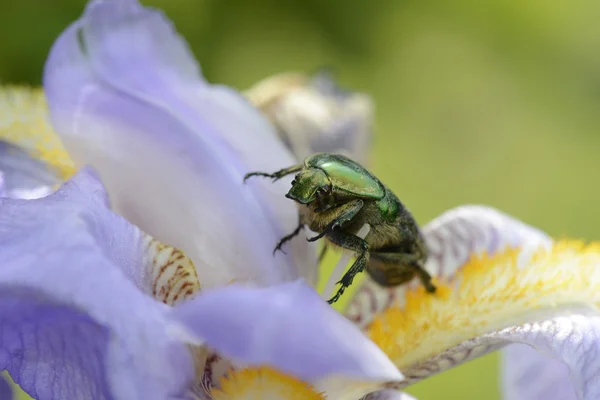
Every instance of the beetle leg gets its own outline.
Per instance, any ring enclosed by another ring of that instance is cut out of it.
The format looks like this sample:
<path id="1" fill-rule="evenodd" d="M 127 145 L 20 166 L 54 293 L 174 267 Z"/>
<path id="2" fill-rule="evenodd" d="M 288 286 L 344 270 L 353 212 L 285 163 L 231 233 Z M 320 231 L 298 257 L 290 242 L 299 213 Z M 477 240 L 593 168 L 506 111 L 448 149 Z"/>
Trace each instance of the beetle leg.
<path id="1" fill-rule="evenodd" d="M 296 228 L 292 233 L 285 236 L 279 241 L 277 245 L 273 251 L 273 255 L 275 255 L 276 251 L 279 250 L 283 252 L 285 255 L 285 251 L 282 250 L 282 245 L 289 241 L 299 234 L 302 229 L 303 229 L 305 225 L 303 223 L 299 222 L 298 226 Z"/>
<path id="2" fill-rule="evenodd" d="M 327 302 L 331 304 L 335 303 L 340 297 L 344 293 L 345 289 L 351 285 L 355 276 L 364 270 L 367 265 L 369 258 L 369 246 L 366 241 L 355 235 L 342 231 L 332 231 L 326 237 L 333 243 L 345 249 L 353 251 L 357 254 L 357 258 L 350 268 L 337 283 L 341 284 L 341 285 L 337 293 Z"/>
<path id="3" fill-rule="evenodd" d="M 362 208 L 364 204 L 361 199 L 355 199 L 331 211 L 332 213 L 336 213 L 337 217 L 328 225 L 323 230 L 323 231 L 316 236 L 311 238 L 307 238 L 307 241 L 313 242 L 323 237 L 335 229 L 342 226 L 346 223 L 352 220 Z"/>
<path id="4" fill-rule="evenodd" d="M 260 176 L 273 178 L 273 181 L 277 181 L 283 177 L 300 171 L 303 169 L 303 165 L 299 164 L 277 171 L 273 173 L 257 172 L 253 172 L 247 173 L 244 177 L 244 182 L 249 178 L 253 176 Z"/>
<path id="5" fill-rule="evenodd" d="M 423 268 L 421 260 L 419 256 L 411 253 L 379 252 L 373 250 L 371 256 L 374 262 L 376 260 L 383 264 L 382 268 L 369 267 L 370 274 L 376 282 L 383 286 L 397 286 L 409 281 L 417 275 L 428 293 L 435 293 L 436 287 L 431 283 L 432 278 L 430 274 Z"/>

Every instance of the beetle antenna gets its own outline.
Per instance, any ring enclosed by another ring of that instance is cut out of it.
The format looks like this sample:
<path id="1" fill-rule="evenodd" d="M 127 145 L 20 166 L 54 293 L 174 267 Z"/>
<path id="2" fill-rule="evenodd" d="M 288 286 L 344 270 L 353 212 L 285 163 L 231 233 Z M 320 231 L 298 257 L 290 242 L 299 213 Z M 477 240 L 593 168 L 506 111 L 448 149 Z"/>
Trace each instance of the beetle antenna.
<path id="1" fill-rule="evenodd" d="M 247 179 L 253 176 L 260 176 L 272 178 L 276 181 L 284 177 L 293 173 L 299 172 L 303 167 L 303 165 L 295 165 L 291 167 L 280 170 L 273 173 L 257 172 L 253 172 L 247 173 L 244 177 L 243 181 L 245 183 Z"/>

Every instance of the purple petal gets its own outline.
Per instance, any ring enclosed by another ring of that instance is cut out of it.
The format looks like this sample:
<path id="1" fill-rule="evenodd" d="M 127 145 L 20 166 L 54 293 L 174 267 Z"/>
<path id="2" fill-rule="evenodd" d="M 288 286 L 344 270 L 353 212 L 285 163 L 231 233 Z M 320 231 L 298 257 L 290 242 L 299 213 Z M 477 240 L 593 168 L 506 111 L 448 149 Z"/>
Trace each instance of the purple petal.
<path id="1" fill-rule="evenodd" d="M 539 245 L 550 244 L 550 239 L 545 233 L 493 208 L 473 205 L 475 206 L 462 206 L 446 212 L 423 227 L 423 233 L 430 253 L 426 266 L 429 273 L 441 280 L 446 281 L 452 279 L 456 271 L 474 255 L 484 252 L 491 254 L 509 247 L 520 247 L 524 249 L 523 256 L 527 256 L 527 249 L 537 249 Z M 365 327 L 372 321 L 373 317 L 397 301 L 403 299 L 407 285 L 390 289 L 384 288 L 375 283 L 370 277 L 366 276 L 363 282 L 350 302 L 345 315 L 361 327 Z M 418 284 L 415 279 L 411 285 Z"/>
<path id="2" fill-rule="evenodd" d="M 299 280 L 266 288 L 248 288 L 234 285 L 204 293 L 189 302 L 177 307 L 176 311 L 181 321 L 192 333 L 222 354 L 242 365 L 268 365 L 307 381 L 313 382 L 332 376 L 342 376 L 358 381 L 400 381 L 403 377 L 381 350 L 349 322 L 323 301 L 318 294 L 303 281 Z"/>
<path id="3" fill-rule="evenodd" d="M 576 400 L 577 398 L 567 365 L 563 362 L 554 358 L 547 357 L 530 346 L 521 344 L 513 344 L 503 350 L 502 376 L 503 398 L 507 400 Z"/>
<path id="4" fill-rule="evenodd" d="M 0 399 L 5 400 L 9 400 L 13 399 L 13 393 L 12 389 L 9 384 L 4 378 L 1 374 L 0 376 Z"/>
<path id="5" fill-rule="evenodd" d="M 358 162 L 366 164 L 370 148 L 374 114 L 372 101 L 366 94 L 342 92 L 329 74 L 322 71 L 310 78 L 300 74 L 285 73 L 268 78 L 249 89 L 245 95 L 268 116 L 283 140 L 299 161 L 310 155 L 317 152 L 333 152 L 346 154 Z"/>
<path id="6" fill-rule="evenodd" d="M 84 169 L 55 193 L 43 199 L 29 200 L 0 199 L 0 370 L 7 369 L 13 378 L 27 393 L 40 400 L 79 398 L 102 399 L 152 399 L 161 400 L 182 396 L 193 371 L 187 348 L 168 333 L 168 307 L 146 295 L 139 289 L 146 284 L 142 236 L 139 230 L 108 210 L 106 194 L 101 184 L 89 169 Z"/>
<path id="7" fill-rule="evenodd" d="M 249 281 L 262 285 L 289 280 L 302 276 L 313 282 L 316 278 L 315 253 L 304 240 L 295 240 L 288 255 L 280 253 L 273 257 L 272 250 L 280 238 L 294 229 L 297 223 L 297 212 L 293 203 L 284 198 L 285 182 L 256 181 L 243 185 L 243 174 L 253 170 L 275 171 L 294 163 L 293 157 L 287 152 L 266 120 L 239 95 L 231 89 L 210 85 L 204 81 L 186 43 L 179 37 L 163 14 L 133 1 L 109 1 L 95 0 L 90 3 L 82 17 L 65 31 L 56 42 L 47 61 L 44 80 L 53 124 L 77 164 L 91 164 L 98 170 L 110 194 L 114 209 L 157 239 L 180 248 L 193 260 L 203 287 L 219 286 L 234 281 Z"/>

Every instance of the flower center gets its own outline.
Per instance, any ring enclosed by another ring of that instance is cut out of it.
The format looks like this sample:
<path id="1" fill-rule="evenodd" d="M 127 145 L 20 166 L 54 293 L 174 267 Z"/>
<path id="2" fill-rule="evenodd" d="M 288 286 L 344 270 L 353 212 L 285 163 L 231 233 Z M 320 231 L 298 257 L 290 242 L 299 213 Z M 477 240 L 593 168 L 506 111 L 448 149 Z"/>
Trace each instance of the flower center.
<path id="1" fill-rule="evenodd" d="M 523 323 L 532 313 L 567 306 L 583 306 L 596 309 L 600 306 L 600 243 L 586 244 L 576 241 L 560 241 L 553 244 L 551 248 L 538 250 L 528 259 L 519 258 L 522 249 L 509 249 L 492 256 L 485 254 L 472 258 L 448 283 L 435 282 L 439 289 L 435 295 L 428 294 L 420 287 L 407 292 L 404 307 L 393 306 L 378 315 L 368 329 L 368 335 L 401 369 L 416 362 L 423 361 L 468 339 L 512 325 Z"/>
<path id="2" fill-rule="evenodd" d="M 261 367 L 259 368 L 250 368 L 231 372 L 226 376 L 222 377 L 219 382 L 220 389 L 214 389 L 212 393 L 213 400 L 325 400 L 324 395 L 315 391 L 313 387 L 306 383 L 295 378 L 268 367 Z"/>

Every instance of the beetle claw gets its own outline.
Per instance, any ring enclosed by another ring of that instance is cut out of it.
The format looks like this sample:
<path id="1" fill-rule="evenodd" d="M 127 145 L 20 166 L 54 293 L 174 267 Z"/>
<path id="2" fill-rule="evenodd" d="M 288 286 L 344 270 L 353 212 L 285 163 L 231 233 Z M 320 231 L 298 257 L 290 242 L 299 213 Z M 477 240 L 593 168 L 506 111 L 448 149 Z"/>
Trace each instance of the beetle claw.
<path id="1" fill-rule="evenodd" d="M 280 246 L 276 246 L 278 247 L 275 247 L 272 254 L 273 254 L 273 256 L 275 255 L 277 251 L 281 251 L 283 254 L 287 255 L 287 254 Z"/>
<path id="2" fill-rule="evenodd" d="M 316 236 L 311 238 L 307 238 L 308 243 L 309 242 L 313 242 L 318 240 L 325 236 L 327 232 L 327 230 L 324 230 L 324 231 Z"/>

